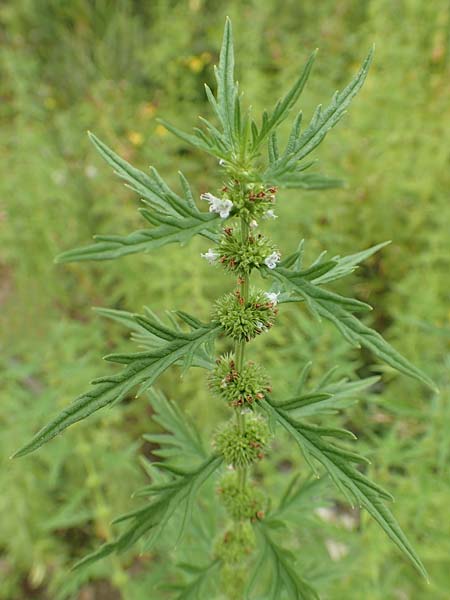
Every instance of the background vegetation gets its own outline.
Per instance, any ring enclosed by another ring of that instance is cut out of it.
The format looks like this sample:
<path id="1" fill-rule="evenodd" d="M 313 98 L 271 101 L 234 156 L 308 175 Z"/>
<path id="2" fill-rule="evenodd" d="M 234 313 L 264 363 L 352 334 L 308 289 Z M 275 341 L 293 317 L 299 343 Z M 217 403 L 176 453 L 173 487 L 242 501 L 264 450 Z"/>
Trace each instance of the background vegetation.
<path id="1" fill-rule="evenodd" d="M 254 343 L 254 355 L 263 354 L 277 388 L 284 392 L 313 352 L 313 379 L 338 362 L 344 375 L 383 373 L 383 380 L 340 420 L 356 432 L 372 459 L 377 481 L 396 495 L 395 515 L 426 563 L 432 581 L 427 585 L 401 557 L 375 524 L 336 501 L 325 483 L 316 500 L 305 495 L 295 512 L 298 560 L 329 600 L 446 599 L 450 588 L 450 502 L 449 307 L 449 144 L 450 127 L 449 48 L 450 10 L 446 0 L 235 1 L 29 0 L 4 0 L 0 7 L 1 46 L 0 275 L 1 378 L 0 443 L 0 599 L 161 599 L 175 596 L 158 585 L 161 580 L 180 582 L 172 567 L 177 558 L 170 548 L 103 561 L 83 573 L 68 573 L 72 562 L 109 536 L 112 517 L 130 508 L 130 493 L 147 478 L 137 456 L 152 458 L 153 447 L 141 435 L 156 428 L 146 397 L 126 402 L 71 430 L 32 457 L 9 464 L 7 457 L 41 424 L 84 389 L 88 380 L 101 373 L 101 356 L 125 341 L 122 330 L 92 314 L 91 304 L 139 311 L 144 304 L 157 311 L 179 307 L 206 319 L 211 302 L 230 282 L 199 258 L 207 244 L 199 240 L 186 248 L 166 247 L 158 253 L 103 263 L 55 266 L 52 258 L 61 251 L 88 242 L 94 233 L 125 233 L 139 227 L 135 196 L 121 185 L 88 143 L 87 128 L 141 169 L 152 163 L 176 187 L 176 169 L 182 169 L 198 193 L 220 186 L 215 162 L 186 148 L 154 121 L 160 115 L 186 129 L 208 110 L 201 83 L 211 81 L 226 13 L 234 22 L 239 81 L 256 112 L 274 102 L 315 46 L 321 50 L 303 102 L 305 114 L 349 79 L 373 40 L 377 45 L 375 64 L 350 113 L 321 147 L 320 158 L 329 175 L 345 176 L 349 187 L 339 191 L 281 194 L 274 232 L 288 252 L 305 236 L 310 258 L 327 248 L 332 255 L 352 252 L 390 238 L 394 242 L 358 271 L 351 282 L 359 297 L 374 304 L 373 325 L 439 383 L 442 393 L 435 396 L 415 382 L 374 364 L 371 355 L 351 352 L 328 325 L 319 326 L 298 306 L 284 309 L 273 334 Z M 207 437 L 221 415 L 200 374 L 180 379 L 174 370 L 160 380 L 162 390 L 191 414 Z M 306 472 L 295 447 L 280 441 L 274 467 L 262 473 L 269 488 L 286 480 L 286 473 Z M 214 523 L 193 524 L 190 551 L 204 557 Z M 213 502 L 213 491 L 205 491 L 204 503 Z"/>

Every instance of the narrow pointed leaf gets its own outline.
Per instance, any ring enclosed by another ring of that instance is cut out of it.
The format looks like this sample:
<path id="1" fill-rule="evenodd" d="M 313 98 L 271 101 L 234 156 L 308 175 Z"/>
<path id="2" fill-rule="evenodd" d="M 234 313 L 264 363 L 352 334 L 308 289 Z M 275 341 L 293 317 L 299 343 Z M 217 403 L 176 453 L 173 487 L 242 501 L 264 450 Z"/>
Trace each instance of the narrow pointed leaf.
<path id="1" fill-rule="evenodd" d="M 322 464 L 338 487 L 348 498 L 352 498 L 361 506 L 365 508 L 402 552 L 407 556 L 421 574 L 427 577 L 425 569 L 418 556 L 388 509 L 384 504 L 382 500 L 391 500 L 392 496 L 382 488 L 371 481 L 352 464 L 357 455 L 350 456 L 346 451 L 325 440 L 320 430 L 316 430 L 293 418 L 266 399 L 261 402 L 264 409 L 287 431 L 292 435 L 304 454 L 309 456 Z"/>
<path id="2" fill-rule="evenodd" d="M 217 88 L 217 100 L 222 123 L 225 132 L 228 138 L 229 143 L 233 144 L 234 135 L 235 113 L 235 105 L 237 94 L 237 89 L 234 80 L 234 55 L 232 31 L 231 21 L 227 17 L 225 25 L 222 44 L 219 61 L 219 65 L 216 70 Z"/>
<path id="3" fill-rule="evenodd" d="M 432 389 L 437 390 L 434 382 L 424 373 L 405 358 L 389 344 L 384 339 L 380 334 L 362 323 L 352 312 L 363 310 L 371 307 L 366 304 L 354 299 L 347 298 L 326 290 L 311 282 L 303 279 L 300 273 L 288 269 L 278 268 L 271 271 L 266 270 L 271 276 L 284 285 L 285 289 L 280 290 L 294 292 L 291 301 L 305 301 L 308 308 L 314 316 L 326 319 L 333 323 L 348 342 L 357 347 L 363 346 L 367 348 L 376 356 L 397 370 L 422 382 Z"/>
<path id="4" fill-rule="evenodd" d="M 367 249 L 357 253 L 343 257 L 334 257 L 333 261 L 337 264 L 325 274 L 319 276 L 313 280 L 313 283 L 318 284 L 322 284 L 334 281 L 352 273 L 359 264 L 386 246 L 392 242 L 386 241 L 373 246 Z"/>
<path id="5" fill-rule="evenodd" d="M 147 541 L 146 546 L 147 550 L 154 544 L 175 512 L 179 509 L 186 515 L 191 505 L 187 502 L 191 496 L 195 495 L 200 487 L 222 463 L 222 458 L 214 455 L 204 461 L 199 467 L 180 476 L 174 477 L 175 486 L 171 486 L 161 492 L 159 496 L 155 497 L 146 505 L 117 519 L 117 523 L 129 521 L 129 527 L 113 542 L 107 543 L 75 564 L 74 569 L 82 568 L 115 552 L 120 553 L 129 549 L 140 539 L 145 537 Z M 186 520 L 185 515 L 182 521 Z"/>
<path id="6" fill-rule="evenodd" d="M 285 96 L 278 102 L 272 114 L 263 121 L 257 141 L 256 149 L 261 143 L 288 115 L 297 102 L 305 86 L 312 68 L 317 52 L 317 50 L 312 53 L 295 83 Z M 295 131 L 298 131 L 300 125 L 301 117 L 297 117 L 295 124 Z"/>
<path id="7" fill-rule="evenodd" d="M 192 350 L 218 334 L 218 328 L 211 325 L 197 329 L 189 334 L 169 342 L 150 352 L 142 352 L 126 355 L 112 355 L 117 361 L 127 365 L 125 369 L 117 374 L 96 379 L 92 382 L 93 386 L 90 390 L 80 396 L 35 435 L 32 440 L 17 452 L 13 457 L 20 457 L 34 451 L 73 424 L 84 419 L 103 407 L 120 401 L 137 386 L 141 386 L 141 392 L 151 386 L 158 377 L 168 368 L 177 362 Z"/>

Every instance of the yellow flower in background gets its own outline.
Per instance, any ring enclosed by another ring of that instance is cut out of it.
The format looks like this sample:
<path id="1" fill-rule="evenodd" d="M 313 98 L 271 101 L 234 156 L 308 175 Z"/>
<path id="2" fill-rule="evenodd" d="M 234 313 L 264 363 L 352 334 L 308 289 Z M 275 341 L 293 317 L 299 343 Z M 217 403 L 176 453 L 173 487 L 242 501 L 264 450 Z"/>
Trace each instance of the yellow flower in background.
<path id="1" fill-rule="evenodd" d="M 201 57 L 191 57 L 188 62 L 189 67 L 194 73 L 198 73 L 203 69 L 204 65 L 203 61 L 202 61 Z"/>
<path id="2" fill-rule="evenodd" d="M 134 131 L 130 131 L 127 135 L 128 138 L 131 143 L 135 146 L 141 146 L 143 143 L 144 139 L 142 134 L 138 132 Z"/>
<path id="3" fill-rule="evenodd" d="M 167 135 L 167 131 L 165 127 L 163 125 L 159 124 L 158 124 L 155 129 L 156 136 L 163 137 Z"/>
<path id="4" fill-rule="evenodd" d="M 186 63 L 190 70 L 194 72 L 194 73 L 198 73 L 202 71 L 205 66 L 211 62 L 212 58 L 212 54 L 208 52 L 204 52 L 197 56 L 191 56 L 187 58 Z"/>

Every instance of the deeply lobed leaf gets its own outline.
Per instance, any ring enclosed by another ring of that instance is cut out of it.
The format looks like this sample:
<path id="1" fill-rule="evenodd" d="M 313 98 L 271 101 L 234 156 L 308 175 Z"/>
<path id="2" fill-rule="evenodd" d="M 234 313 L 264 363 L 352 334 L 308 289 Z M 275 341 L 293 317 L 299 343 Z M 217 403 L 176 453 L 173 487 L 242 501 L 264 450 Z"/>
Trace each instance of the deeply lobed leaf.
<path id="1" fill-rule="evenodd" d="M 92 260 L 109 260 L 140 252 L 148 252 L 172 243 L 186 244 L 194 235 L 201 235 L 213 241 L 217 241 L 216 229 L 218 220 L 216 214 L 203 213 L 197 209 L 188 182 L 180 172 L 181 183 L 184 193 L 184 199 L 172 191 L 162 179 L 156 170 L 152 168 L 149 175 L 137 169 L 124 160 L 90 132 L 90 138 L 101 155 L 114 169 L 115 173 L 125 180 L 130 187 L 141 195 L 148 208 L 139 209 L 142 216 L 154 226 L 150 229 L 143 229 L 125 236 L 115 235 L 103 235 L 93 236 L 97 243 L 64 252 L 56 258 L 56 262 L 63 263 Z"/>
<path id="2" fill-rule="evenodd" d="M 379 333 L 365 325 L 352 312 L 370 309 L 369 305 L 354 299 L 344 297 L 324 289 L 316 283 L 338 278 L 350 272 L 357 263 L 362 255 L 368 255 L 371 249 L 362 253 L 348 257 L 351 260 L 331 261 L 324 263 L 318 263 L 310 269 L 301 272 L 293 268 L 278 267 L 274 270 L 265 269 L 265 273 L 276 279 L 281 284 L 280 289 L 284 296 L 279 301 L 304 301 L 312 314 L 320 320 L 322 317 L 332 322 L 347 341 L 355 347 L 365 346 L 376 356 L 397 370 L 424 383 L 432 389 L 436 389 L 434 382 L 424 373 L 405 358 L 388 343 Z M 334 271 L 334 275 L 326 276 Z"/>
<path id="3" fill-rule="evenodd" d="M 282 548 L 276 544 L 268 532 L 268 526 L 263 522 L 256 527 L 260 543 L 261 550 L 259 558 L 255 566 L 252 577 L 247 588 L 247 598 L 256 584 L 261 578 L 261 574 L 264 570 L 269 569 L 271 574 L 270 588 L 265 591 L 264 598 L 268 600 L 279 600 L 279 598 L 285 597 L 291 600 L 319 600 L 318 593 L 304 577 L 299 572 L 295 564 L 295 558 L 292 553 Z"/>
<path id="4" fill-rule="evenodd" d="M 189 517 L 193 502 L 200 487 L 222 463 L 222 458 L 216 455 L 209 457 L 198 467 L 175 477 L 165 485 L 158 486 L 154 495 L 150 489 L 147 495 L 151 495 L 152 499 L 148 504 L 136 510 L 126 514 L 116 519 L 115 523 L 130 522 L 129 526 L 115 541 L 107 543 L 78 562 L 73 568 L 84 567 L 113 553 L 122 553 L 129 549 L 142 537 L 146 537 L 146 550 L 150 549 L 156 541 L 175 512 L 181 509 L 183 513 L 181 529 L 178 536 L 181 537 L 185 525 Z"/>
<path id="5" fill-rule="evenodd" d="M 331 431 L 312 427 L 304 422 L 293 418 L 289 413 L 273 403 L 274 402 L 267 398 L 260 403 L 271 419 L 280 424 L 295 439 L 308 463 L 314 470 L 314 461 L 319 462 L 326 469 L 334 483 L 350 502 L 365 508 L 378 523 L 397 546 L 414 565 L 421 574 L 427 577 L 426 571 L 422 563 L 390 511 L 382 501 L 391 500 L 392 496 L 382 488 L 370 480 L 354 466 L 353 462 L 363 462 L 363 457 L 340 447 L 324 438 L 334 435 Z"/>
<path id="6" fill-rule="evenodd" d="M 151 335 L 158 337 L 164 341 L 158 347 L 150 351 L 127 354 L 115 354 L 107 356 L 106 359 L 127 366 L 120 373 L 99 378 L 92 382 L 93 388 L 80 396 L 35 435 L 28 444 L 15 453 L 13 457 L 20 457 L 34 451 L 49 441 L 69 426 L 86 418 L 98 410 L 108 405 L 119 402 L 136 386 L 140 386 L 141 393 L 150 387 L 165 370 L 183 358 L 187 367 L 193 363 L 197 351 L 206 343 L 215 337 L 218 333 L 218 328 L 211 324 L 200 327 L 189 333 L 185 333 L 180 331 L 162 330 L 160 322 L 150 320 L 147 316 L 146 321 L 147 327 L 151 327 Z M 142 326 L 144 321 L 138 316 L 134 318 Z"/>
<path id="7" fill-rule="evenodd" d="M 329 106 L 323 110 L 319 104 L 306 130 L 301 135 L 299 119 L 295 119 L 288 143 L 284 152 L 277 161 L 270 165 L 264 175 L 264 179 L 276 181 L 288 176 L 289 173 L 297 173 L 299 167 L 298 163 L 313 151 L 323 140 L 327 134 L 341 119 L 350 103 L 361 88 L 366 78 L 373 56 L 373 47 L 363 63 L 359 71 L 349 84 L 340 92 L 335 93 Z"/>

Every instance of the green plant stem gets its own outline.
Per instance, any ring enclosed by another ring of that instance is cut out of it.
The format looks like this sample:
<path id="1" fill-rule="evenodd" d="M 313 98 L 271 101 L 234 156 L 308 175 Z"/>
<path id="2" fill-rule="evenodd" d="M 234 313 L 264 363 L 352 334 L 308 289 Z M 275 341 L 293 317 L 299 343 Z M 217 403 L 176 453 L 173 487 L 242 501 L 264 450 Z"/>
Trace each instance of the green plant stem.
<path id="1" fill-rule="evenodd" d="M 245 345 L 247 343 L 243 340 L 236 342 L 235 350 L 236 364 L 236 368 L 239 373 L 242 369 L 244 364 Z M 240 288 L 241 299 L 246 302 L 248 298 L 249 286 L 249 275 L 247 273 L 241 277 Z M 245 414 L 241 413 L 241 409 L 238 405 L 236 408 L 236 415 L 239 432 L 243 435 L 245 434 Z M 238 478 L 239 486 L 242 491 L 245 488 L 247 475 L 247 467 L 238 467 Z M 242 243 L 244 244 L 248 243 L 248 237 L 249 227 L 247 221 L 241 216 L 241 235 Z"/>

